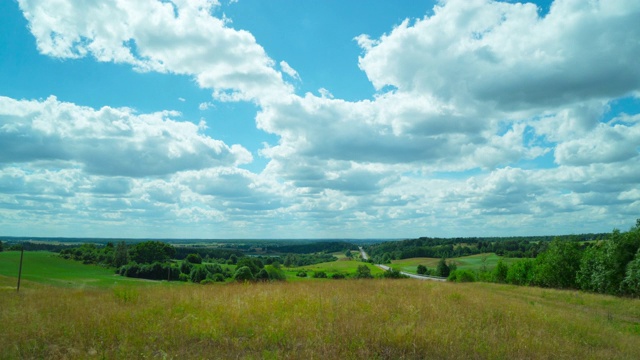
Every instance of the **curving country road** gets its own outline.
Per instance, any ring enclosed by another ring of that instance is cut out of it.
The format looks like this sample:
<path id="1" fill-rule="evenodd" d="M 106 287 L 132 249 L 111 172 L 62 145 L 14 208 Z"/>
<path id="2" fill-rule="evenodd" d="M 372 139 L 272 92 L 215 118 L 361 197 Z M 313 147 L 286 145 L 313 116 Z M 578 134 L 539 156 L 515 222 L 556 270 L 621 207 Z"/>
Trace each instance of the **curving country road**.
<path id="1" fill-rule="evenodd" d="M 411 278 L 416 279 L 423 280 L 442 281 L 446 281 L 446 278 L 441 277 L 427 276 L 413 274 L 401 271 L 400 273 Z M 368 260 L 369 258 L 368 256 L 362 247 L 359 247 L 360 252 L 362 257 L 364 260 Z M 379 264 L 375 264 L 375 266 L 386 271 L 390 269 L 390 267 L 385 265 Z"/>

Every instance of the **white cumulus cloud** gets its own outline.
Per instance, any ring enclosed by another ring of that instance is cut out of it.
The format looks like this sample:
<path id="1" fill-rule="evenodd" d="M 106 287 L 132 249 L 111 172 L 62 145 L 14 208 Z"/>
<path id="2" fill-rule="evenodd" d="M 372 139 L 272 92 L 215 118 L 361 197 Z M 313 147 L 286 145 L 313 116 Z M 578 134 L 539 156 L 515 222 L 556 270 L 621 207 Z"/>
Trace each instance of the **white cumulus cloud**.
<path id="1" fill-rule="evenodd" d="M 140 71 L 156 71 L 193 76 L 201 87 L 211 89 L 217 98 L 223 100 L 261 100 L 285 95 L 291 92 L 292 87 L 283 81 L 280 73 L 274 69 L 274 64 L 250 32 L 229 28 L 224 20 L 211 15 L 212 10 L 219 5 L 217 1 L 203 0 L 169 2 L 152 0 L 126 1 L 102 1 L 90 2 L 75 0 L 50 1 L 46 0 L 20 0 L 19 5 L 28 21 L 40 53 L 59 58 L 77 58 L 92 56 L 99 61 L 130 64 Z"/>

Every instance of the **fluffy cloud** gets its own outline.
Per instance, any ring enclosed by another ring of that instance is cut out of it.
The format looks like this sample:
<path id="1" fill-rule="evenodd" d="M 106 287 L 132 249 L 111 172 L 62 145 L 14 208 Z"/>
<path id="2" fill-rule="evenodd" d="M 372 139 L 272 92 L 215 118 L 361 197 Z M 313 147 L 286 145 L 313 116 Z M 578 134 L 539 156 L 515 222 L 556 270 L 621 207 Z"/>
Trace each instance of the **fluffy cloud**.
<path id="1" fill-rule="evenodd" d="M 640 14 L 640 5 L 621 0 L 588 2 L 561 0 L 555 1 L 547 15 L 541 16 L 534 4 L 515 4 L 482 0 L 468 1 L 448 0 L 435 7 L 433 15 L 414 21 L 407 20 L 377 40 L 362 34 L 357 40 L 364 52 L 358 62 L 379 92 L 372 100 L 352 102 L 309 94 L 266 104 L 256 118 L 259 127 L 281 137 L 279 144 L 264 150 L 263 154 L 272 159 L 269 169 L 300 187 L 339 189 L 336 182 L 330 181 L 336 167 L 341 168 L 339 177 L 344 181 L 353 181 L 352 186 L 377 191 L 384 187 L 373 187 L 365 178 L 381 184 L 384 177 L 420 170 L 424 172 L 463 171 L 479 168 L 489 171 L 535 159 L 552 152 L 557 164 L 579 166 L 628 160 L 638 156 L 638 127 L 634 124 L 600 124 L 610 101 L 640 88 L 640 70 L 636 65 L 640 52 L 640 43 L 627 39 L 640 37 L 640 28 L 634 22 Z M 350 176 L 352 169 L 357 169 L 367 176 Z M 385 165 L 371 172 L 371 164 Z"/>
<path id="2" fill-rule="evenodd" d="M 168 112 L 138 115 L 130 109 L 105 107 L 98 110 L 58 101 L 54 96 L 44 101 L 22 101 L 0 96 L 0 142 L 4 145 L 0 158 L 0 163 L 27 163 L 37 161 L 62 161 L 78 164 L 88 173 L 115 176 L 141 177 L 171 174 L 179 171 L 220 166 L 233 166 L 251 161 L 251 154 L 239 145 L 229 146 L 220 141 L 201 134 L 197 125 L 189 122 L 180 122 L 170 118 L 179 114 Z"/>
<path id="3" fill-rule="evenodd" d="M 602 1 L 556 0 L 545 17 L 540 17 L 534 4 L 514 4 L 484 0 L 449 0 L 434 8 L 434 15 L 411 23 L 407 20 L 387 35 L 375 40 L 363 35 L 357 39 L 365 52 L 360 59 L 360 66 L 378 90 L 389 84 L 403 91 L 427 93 L 445 101 L 467 106 L 476 101 L 493 103 L 498 109 L 513 110 L 528 110 L 533 108 L 561 106 L 594 98 L 618 97 L 637 89 L 640 84 L 640 70 L 635 64 L 640 52 L 640 45 L 636 40 L 640 35 L 640 29 L 636 24 L 640 11 L 640 3 L 624 0 Z"/>
<path id="4" fill-rule="evenodd" d="M 640 177 L 640 122 L 637 114 L 615 114 L 612 120 L 605 118 L 614 100 L 640 93 L 640 27 L 636 24 L 640 11 L 638 2 L 619 0 L 595 1 L 557 0 L 543 17 L 534 5 L 480 0 L 442 0 L 429 17 L 405 21 L 377 40 L 363 34 L 356 39 L 363 52 L 358 63 L 378 92 L 369 99 L 345 102 L 320 89 L 320 95 L 297 95 L 250 33 L 232 29 L 227 21 L 213 17 L 216 1 L 180 1 L 92 2 L 20 0 L 41 53 L 58 58 L 94 57 L 98 60 L 130 64 L 137 70 L 192 75 L 201 87 L 213 90 L 215 100 L 249 100 L 258 103 L 257 127 L 278 137 L 278 144 L 266 144 L 261 153 L 270 163 L 258 174 L 238 167 L 252 160 L 248 151 L 237 145 L 230 146 L 202 134 L 202 126 L 178 120 L 177 113 L 136 114 L 133 110 L 106 107 L 98 110 L 49 99 L 42 101 L 22 101 L 0 97 L 0 216 L 17 225 L 35 211 L 52 220 L 57 215 L 73 223 L 74 214 L 90 223 L 139 226 L 150 232 L 164 221 L 182 230 L 198 223 L 198 236 L 331 237 L 339 236 L 460 235 L 532 234 L 610 230 L 612 226 L 624 226 L 640 209 L 640 199 L 637 189 Z M 279 62 L 279 71 L 298 81 L 300 76 L 286 61 Z M 212 103 L 201 103 L 201 111 L 216 106 Z"/>
<path id="5" fill-rule="evenodd" d="M 262 100 L 281 97 L 290 93 L 293 89 L 282 80 L 281 74 L 274 69 L 274 64 L 250 32 L 230 29 L 224 20 L 210 15 L 219 2 L 211 0 L 178 0 L 171 2 L 150 0 L 89 2 L 69 0 L 52 1 L 42 0 L 20 0 L 19 5 L 28 21 L 40 52 L 47 55 L 60 58 L 79 58 L 92 55 L 96 60 L 130 64 L 140 71 L 154 71 L 194 76 L 201 87 L 213 89 L 216 97 L 222 100 Z"/>

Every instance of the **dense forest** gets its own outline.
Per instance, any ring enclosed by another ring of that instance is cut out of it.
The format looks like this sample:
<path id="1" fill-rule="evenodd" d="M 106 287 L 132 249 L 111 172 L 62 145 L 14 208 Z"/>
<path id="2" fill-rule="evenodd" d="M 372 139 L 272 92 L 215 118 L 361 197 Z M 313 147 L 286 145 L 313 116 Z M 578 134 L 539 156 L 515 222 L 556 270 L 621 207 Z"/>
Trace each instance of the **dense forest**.
<path id="1" fill-rule="evenodd" d="M 640 293 L 640 218 L 634 227 L 626 232 L 615 230 L 603 238 L 585 243 L 571 239 L 558 237 L 546 244 L 535 259 L 524 259 L 508 265 L 501 261 L 490 271 L 475 271 L 451 269 L 450 265 L 442 259 L 437 270 L 443 275 L 448 275 L 449 280 L 458 282 L 473 281 L 484 281 L 565 289 L 577 289 L 597 293 L 639 297 Z"/>
<path id="2" fill-rule="evenodd" d="M 281 263 L 287 267 L 303 266 L 338 260 L 335 256 L 327 253 L 331 248 L 344 248 L 344 244 L 328 243 L 325 248 L 317 244 L 307 249 L 322 250 L 318 253 L 306 254 L 289 254 L 282 256 L 245 256 L 240 250 L 213 248 L 176 246 L 158 241 L 148 241 L 131 244 L 121 241 L 116 243 L 109 242 L 104 245 L 88 243 L 73 247 L 66 247 L 60 250 L 60 256 L 67 259 L 114 268 L 117 273 L 123 276 L 156 280 L 187 281 L 202 283 L 211 281 L 220 282 L 230 278 L 237 280 L 284 280 L 284 274 L 280 268 Z M 235 269 L 233 273 L 227 265 L 233 265 Z"/>
<path id="3" fill-rule="evenodd" d="M 548 243 L 555 238 L 573 242 L 587 242 L 601 240 L 609 235 L 600 232 L 599 234 L 590 234 L 555 236 L 504 237 L 480 237 L 458 238 L 434 238 L 424 237 L 409 240 L 386 242 L 367 246 L 366 251 L 375 263 L 388 263 L 393 260 L 421 257 L 440 258 L 448 258 L 465 256 L 484 253 L 495 253 L 500 256 L 520 258 L 534 258 L 547 247 Z"/>

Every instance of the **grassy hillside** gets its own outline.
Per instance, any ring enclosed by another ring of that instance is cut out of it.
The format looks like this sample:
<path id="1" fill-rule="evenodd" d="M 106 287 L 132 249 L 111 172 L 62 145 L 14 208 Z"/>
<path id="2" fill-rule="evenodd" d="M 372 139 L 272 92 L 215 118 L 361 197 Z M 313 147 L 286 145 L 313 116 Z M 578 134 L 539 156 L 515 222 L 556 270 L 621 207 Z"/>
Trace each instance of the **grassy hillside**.
<path id="1" fill-rule="evenodd" d="M 508 258 L 503 258 L 493 253 L 488 253 L 447 259 L 447 262 L 453 262 L 457 265 L 459 269 L 479 270 L 484 266 L 486 266 L 488 270 L 494 268 L 501 258 L 507 265 L 520 259 Z M 391 266 L 400 270 L 412 273 L 416 273 L 417 266 L 421 264 L 434 270 L 440 260 L 439 258 L 408 258 L 410 259 L 393 260 Z"/>
<path id="2" fill-rule="evenodd" d="M 131 284 L 135 285 L 160 283 L 123 277 L 115 275 L 113 270 L 93 265 L 85 265 L 76 261 L 62 259 L 53 252 L 25 251 L 23 260 L 22 285 L 27 286 L 32 283 L 45 284 L 66 287 L 104 287 Z M 17 278 L 20 258 L 20 251 L 0 252 L 0 276 Z M 4 282 L 12 283 L 7 277 Z M 11 285 L 15 288 L 16 282 Z"/>
<path id="3" fill-rule="evenodd" d="M 337 261 L 321 263 L 312 265 L 298 267 L 285 269 L 287 275 L 287 279 L 292 279 L 296 277 L 295 274 L 301 271 L 307 271 L 309 278 L 314 274 L 312 273 L 323 271 L 329 276 L 338 273 L 348 275 L 350 276 L 356 273 L 358 266 L 365 265 L 369 267 L 373 276 L 383 273 L 383 271 L 371 264 L 365 263 L 358 260 L 349 260 L 343 256 L 341 259 Z"/>
<path id="4" fill-rule="evenodd" d="M 435 358 L 484 359 L 530 358 L 555 359 L 640 359 L 640 301 L 573 292 L 477 283 L 459 284 L 406 280 L 368 280 L 190 286 L 121 287 L 80 289 L 43 286 L 28 287 L 18 295 L 6 286 L 0 287 L 0 325 L 12 336 L 0 336 L 1 358 L 210 358 L 401 359 Z"/>

